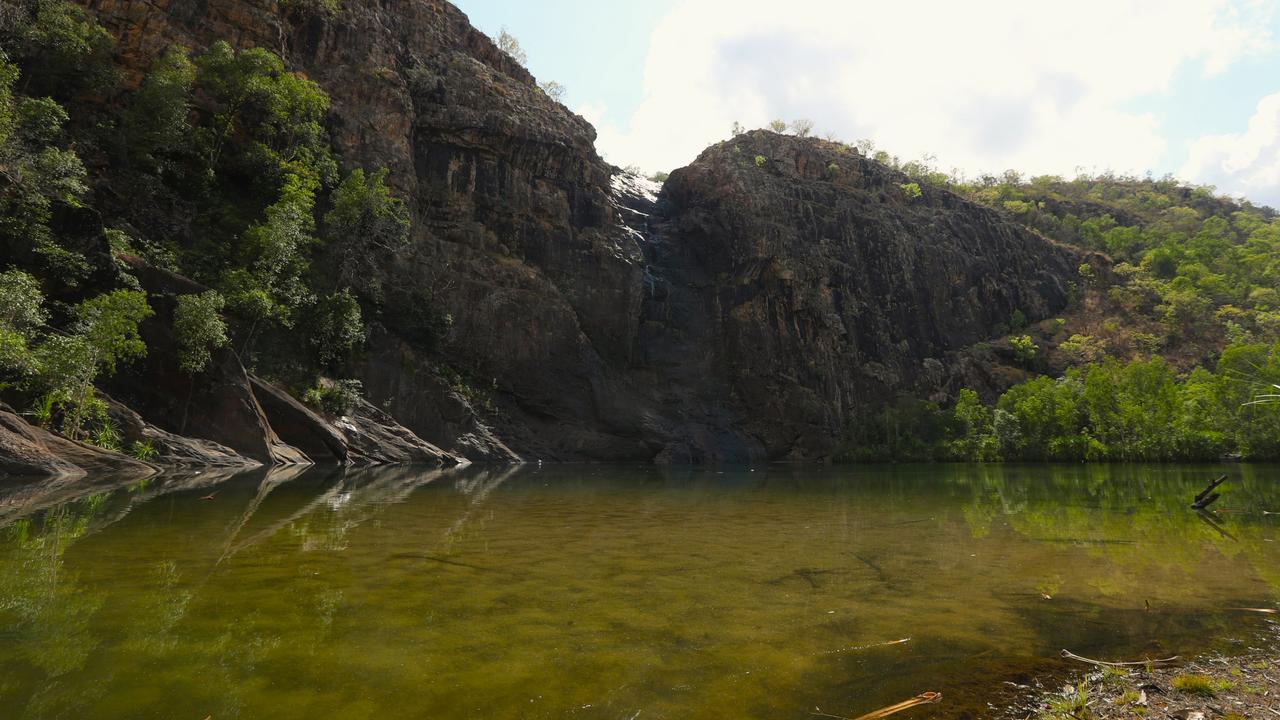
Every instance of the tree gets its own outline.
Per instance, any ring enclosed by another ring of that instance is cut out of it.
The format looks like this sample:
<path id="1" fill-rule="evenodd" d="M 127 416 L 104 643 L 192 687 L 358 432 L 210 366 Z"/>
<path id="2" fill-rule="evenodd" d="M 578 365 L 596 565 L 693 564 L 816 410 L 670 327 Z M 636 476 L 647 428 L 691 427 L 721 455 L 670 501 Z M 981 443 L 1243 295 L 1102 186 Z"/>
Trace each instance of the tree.
<path id="1" fill-rule="evenodd" d="M 148 304 L 145 292 L 132 290 L 117 290 L 94 297 L 79 304 L 76 309 L 77 320 L 76 333 L 85 339 L 93 352 L 95 364 L 111 373 L 116 371 L 117 363 L 142 357 L 146 355 L 146 346 L 138 334 L 138 325 L 154 313 Z"/>
<path id="2" fill-rule="evenodd" d="M 369 175 L 359 168 L 352 170 L 333 193 L 333 208 L 324 217 L 324 235 L 335 256 L 339 286 L 353 287 L 373 299 L 380 299 L 382 264 L 387 256 L 403 249 L 409 244 L 410 221 L 407 208 L 399 198 L 394 197 L 386 184 L 387 170 L 382 168 Z"/>
<path id="3" fill-rule="evenodd" d="M 119 363 L 146 356 L 146 346 L 138 334 L 138 325 L 153 314 L 144 292 L 131 290 L 116 290 L 84 301 L 75 308 L 77 319 L 71 334 L 54 334 L 41 344 L 34 353 L 37 372 L 35 385 L 46 397 L 49 404 L 63 406 L 67 411 L 63 424 L 63 432 L 74 440 L 80 435 L 85 419 L 101 413 L 102 407 L 94 392 L 93 383 L 100 372 L 114 373 Z"/>
<path id="4" fill-rule="evenodd" d="M 769 130 L 778 133 L 784 133 L 787 129 L 788 125 L 785 120 L 776 119 L 769 122 L 767 126 Z"/>
<path id="5" fill-rule="evenodd" d="M 806 137 L 811 133 L 815 123 L 811 119 L 803 118 L 792 120 L 790 128 L 795 135 L 799 137 Z"/>
<path id="6" fill-rule="evenodd" d="M 739 122 L 735 120 L 732 124 L 731 131 L 731 137 L 736 137 L 745 133 L 745 129 Z"/>
<path id="7" fill-rule="evenodd" d="M 1015 359 L 1026 364 L 1035 358 L 1039 348 L 1028 335 L 1022 335 L 1009 338 L 1009 345 L 1013 350 Z"/>
<path id="8" fill-rule="evenodd" d="M 246 350 L 251 347 L 254 333 L 262 321 L 274 322 L 286 327 L 292 326 L 295 311 L 314 297 L 303 278 L 309 264 L 304 250 L 316 242 L 314 210 L 316 179 L 309 174 L 289 174 L 286 180 L 279 199 L 267 208 L 265 221 L 250 228 L 245 234 L 244 246 L 241 251 L 240 266 L 225 275 L 222 282 L 225 297 L 232 308 L 251 319 L 252 324 L 245 341 Z"/>
<path id="9" fill-rule="evenodd" d="M 79 205 L 81 195 L 86 191 L 85 168 L 73 150 L 58 147 L 68 115 L 59 104 L 48 98 L 28 98 L 15 94 L 14 87 L 19 75 L 18 68 L 0 54 L 0 258 L 41 266 L 63 282 L 73 284 L 88 274 L 89 266 L 83 255 L 65 248 L 57 243 L 48 226 L 55 204 Z"/>
<path id="10" fill-rule="evenodd" d="M 115 83 L 115 72 L 111 61 L 114 43 L 111 35 L 82 8 L 64 0 L 28 0 L 24 2 L 5 3 L 5 9 L 11 12 L 8 23 L 0 23 L 0 43 L 20 64 L 26 77 L 26 92 L 35 96 L 52 96 L 66 101 L 86 90 L 105 90 Z"/>
<path id="11" fill-rule="evenodd" d="M 364 341 L 364 329 L 360 307 L 356 299 L 346 288 L 321 300 L 312 315 L 313 321 L 310 336 L 310 341 L 321 364 L 332 367 L 336 365 L 350 352 Z"/>
<path id="12" fill-rule="evenodd" d="M 562 102 L 566 91 L 564 85 L 555 81 L 539 82 L 539 86 L 549 97 L 557 102 Z"/>
<path id="13" fill-rule="evenodd" d="M 164 157 L 188 143 L 190 132 L 188 118 L 191 111 L 191 95 L 196 76 L 195 65 L 188 59 L 186 47 L 174 45 L 154 62 L 125 115 L 124 122 L 128 142 L 127 152 L 131 158 L 145 165 L 147 170 L 158 171 L 164 169 Z"/>
<path id="14" fill-rule="evenodd" d="M 321 122 L 329 107 L 329 97 L 313 82 L 297 74 L 286 72 L 282 58 L 260 47 L 236 52 L 226 42 L 218 41 L 196 59 L 198 87 L 204 100 L 197 106 L 206 118 L 197 134 L 209 170 L 244 177 L 257 184 L 282 182 L 286 174 L 306 172 L 327 183 L 337 172 Z M 231 163 L 224 162 L 227 148 L 239 145 L 238 151 L 230 154 Z"/>
<path id="15" fill-rule="evenodd" d="M 497 39 L 497 47 L 508 55 L 518 63 L 523 66 L 527 64 L 527 55 L 516 38 L 504 27 L 501 29 Z"/>
<path id="16" fill-rule="evenodd" d="M 7 384 L 4 380 L 6 374 L 12 380 L 27 374 L 34 369 L 30 346 L 40 326 L 47 320 L 48 316 L 43 306 L 44 299 L 37 280 L 27 273 L 15 269 L 0 274 L 0 373 L 0 388 Z"/>
<path id="17" fill-rule="evenodd" d="M 225 304 L 224 298 L 216 291 L 210 290 L 203 293 L 180 295 L 177 299 L 173 319 L 173 331 L 177 341 L 179 366 L 187 373 L 194 374 L 203 371 L 212 359 L 211 351 L 227 344 L 227 326 L 220 314 Z"/>

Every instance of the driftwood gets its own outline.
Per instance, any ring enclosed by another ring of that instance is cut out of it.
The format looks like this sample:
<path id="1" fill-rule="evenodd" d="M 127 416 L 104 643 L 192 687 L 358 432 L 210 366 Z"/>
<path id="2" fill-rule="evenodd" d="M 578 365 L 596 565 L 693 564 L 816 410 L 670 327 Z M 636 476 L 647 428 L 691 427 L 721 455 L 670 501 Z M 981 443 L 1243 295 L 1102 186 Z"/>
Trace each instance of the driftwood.
<path id="1" fill-rule="evenodd" d="M 824 717 L 835 718 L 839 720 L 876 720 L 920 705 L 940 702 L 942 696 L 940 692 L 926 691 L 910 699 L 851 719 L 818 711 L 809 714 Z"/>
<path id="2" fill-rule="evenodd" d="M 859 651 L 879 647 L 896 645 L 909 642 L 912 639 L 908 637 L 895 640 L 872 643 L 864 645 L 846 647 L 834 650 L 826 651 L 817 654 L 835 654 L 854 651 Z"/>
<path id="3" fill-rule="evenodd" d="M 1206 508 L 1220 497 L 1220 494 L 1213 492 L 1217 487 L 1227 479 L 1227 475 L 1223 475 L 1209 483 L 1209 485 L 1195 497 L 1191 506 L 1193 509 L 1202 510 Z"/>
<path id="4" fill-rule="evenodd" d="M 1173 656 L 1168 658 L 1129 662 L 1109 662 L 1096 660 L 1083 657 L 1064 649 L 1060 652 L 1062 657 L 1098 666 L 1111 667 L 1120 667 L 1147 666 L 1158 667 L 1175 664 L 1179 661 L 1179 656 Z"/>

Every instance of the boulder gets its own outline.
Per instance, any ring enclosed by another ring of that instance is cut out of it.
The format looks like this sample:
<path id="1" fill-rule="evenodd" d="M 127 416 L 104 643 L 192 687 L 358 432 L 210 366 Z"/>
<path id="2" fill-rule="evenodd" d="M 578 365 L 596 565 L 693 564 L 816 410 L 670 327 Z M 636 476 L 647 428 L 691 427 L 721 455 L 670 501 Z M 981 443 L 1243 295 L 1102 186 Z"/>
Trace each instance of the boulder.
<path id="1" fill-rule="evenodd" d="M 137 413 L 103 393 L 98 394 L 107 402 L 108 414 L 117 427 L 124 448 L 132 447 L 134 443 L 148 443 L 155 453 L 148 462 L 167 468 L 200 467 L 243 469 L 262 465 L 259 461 L 241 455 L 230 448 L 215 442 L 173 434 L 144 421 Z"/>
<path id="2" fill-rule="evenodd" d="M 466 461 L 423 440 L 389 415 L 361 398 L 345 413 L 335 418 L 327 419 L 301 403 L 284 390 L 259 378 L 251 376 L 253 389 L 272 426 L 286 442 L 302 450 L 315 461 L 359 465 L 405 463 L 420 463 L 454 465 Z"/>
<path id="3" fill-rule="evenodd" d="M 304 453 L 282 441 L 273 430 L 253 392 L 248 374 L 230 346 L 216 350 L 208 367 L 199 373 L 191 374 L 179 367 L 177 344 L 170 327 L 177 295 L 198 293 L 208 289 L 181 276 L 150 266 L 139 260 L 130 260 L 132 269 L 147 292 L 155 314 L 141 325 L 140 333 L 147 346 L 146 357 L 125 367 L 101 383 L 110 395 L 134 411 L 146 422 L 168 433 L 212 442 L 226 447 L 238 454 L 266 465 L 305 464 L 311 462 Z"/>
<path id="4" fill-rule="evenodd" d="M 0 475 L 25 476 L 82 476 L 86 474 L 147 477 L 157 472 L 158 468 L 151 464 L 138 461 L 124 455 L 68 439 L 28 423 L 6 406 L 0 406 Z"/>

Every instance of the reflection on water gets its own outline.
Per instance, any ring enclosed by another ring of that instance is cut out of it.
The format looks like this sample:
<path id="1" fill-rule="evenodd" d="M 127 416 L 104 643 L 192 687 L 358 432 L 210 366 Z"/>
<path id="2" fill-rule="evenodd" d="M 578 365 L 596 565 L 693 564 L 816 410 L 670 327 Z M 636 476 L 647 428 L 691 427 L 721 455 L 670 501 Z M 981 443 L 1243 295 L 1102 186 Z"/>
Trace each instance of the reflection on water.
<path id="1" fill-rule="evenodd" d="M 930 689 L 945 693 L 934 717 L 978 712 L 1002 682 L 1052 667 L 1057 650 L 1126 659 L 1238 647 L 1271 633 L 1265 616 L 1230 609 L 1275 605 L 1280 596 L 1280 515 L 1280 468 L 1235 466 L 1215 517 L 1189 511 L 1188 500 L 1218 469 L 1199 467 L 924 466 L 718 471 L 563 466 L 519 468 L 305 470 L 161 477 L 130 485 L 103 480 L 0 486 L 0 717 L 11 718 L 634 718 L 807 717 L 812 708 L 852 716 Z"/>

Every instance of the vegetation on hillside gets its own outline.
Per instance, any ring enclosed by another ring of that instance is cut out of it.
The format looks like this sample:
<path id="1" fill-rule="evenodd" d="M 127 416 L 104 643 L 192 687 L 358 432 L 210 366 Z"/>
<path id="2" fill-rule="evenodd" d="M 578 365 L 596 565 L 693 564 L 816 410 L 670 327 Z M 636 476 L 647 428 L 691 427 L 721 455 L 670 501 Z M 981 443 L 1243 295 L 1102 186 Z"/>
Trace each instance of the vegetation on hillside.
<path id="1" fill-rule="evenodd" d="M 1102 265 L 1081 264 L 1073 304 L 1062 318 L 1044 322 L 1006 340 L 1016 359 L 1033 367 L 1034 375 L 984 405 L 973 390 L 962 390 L 953 409 L 905 398 L 850 433 L 848 457 L 983 460 L 1073 460 L 1145 461 L 1280 458 L 1280 407 L 1251 401 L 1280 381 L 1280 220 L 1272 210 L 1217 196 L 1208 188 L 1182 186 L 1170 179 L 1150 180 L 1107 175 L 1070 180 L 1041 176 L 1024 183 L 1015 172 L 967 183 L 949 183 L 923 164 L 905 168 L 917 181 L 945 185 L 1059 242 L 1102 253 Z M 1017 329 L 1026 318 L 1011 318 L 1009 325 L 993 329 L 994 336 Z"/>
<path id="2" fill-rule="evenodd" d="M 0 396 L 70 437 L 90 436 L 108 422 L 92 391 L 95 379 L 146 353 L 138 326 L 156 313 L 125 259 L 132 256 L 193 279 L 209 289 L 176 297 L 172 313 L 151 321 L 167 324 L 177 343 L 182 371 L 194 374 L 208 368 L 214 352 L 232 342 L 245 363 L 300 384 L 312 384 L 321 371 L 335 371 L 364 344 L 366 319 L 385 294 L 370 270 L 408 245 L 408 215 L 403 203 L 390 192 L 386 170 L 342 172 L 324 124 L 330 100 L 320 88 L 266 49 L 235 50 L 221 41 L 198 53 L 175 45 L 162 54 L 136 86 L 123 81 L 114 63 L 112 38 L 81 8 L 63 0 L 4 2 L 0 32 Z"/>

